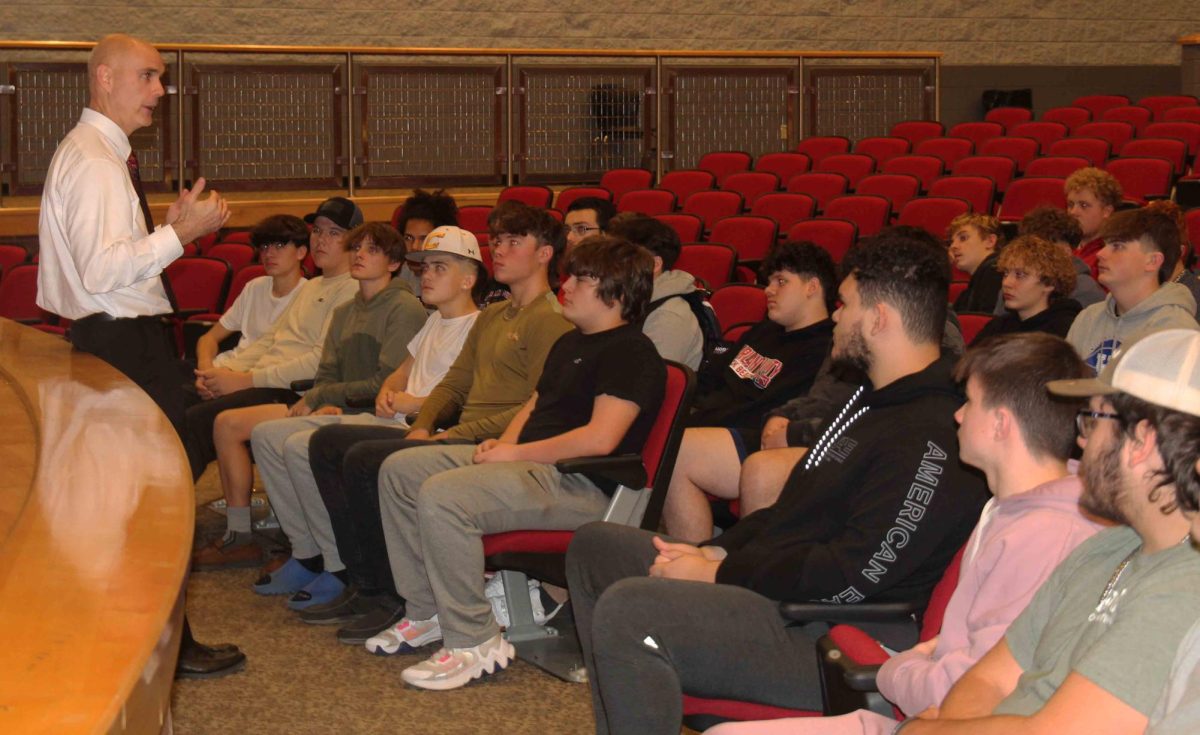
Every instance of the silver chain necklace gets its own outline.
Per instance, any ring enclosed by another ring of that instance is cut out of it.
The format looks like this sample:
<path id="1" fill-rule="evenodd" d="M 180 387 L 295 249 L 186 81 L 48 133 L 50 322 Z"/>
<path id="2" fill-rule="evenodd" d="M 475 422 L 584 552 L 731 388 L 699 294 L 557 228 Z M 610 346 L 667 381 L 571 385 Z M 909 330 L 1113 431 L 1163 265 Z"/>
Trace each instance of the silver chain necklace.
<path id="1" fill-rule="evenodd" d="M 1124 572 L 1134 558 L 1143 549 L 1143 544 L 1139 544 L 1118 564 L 1111 576 L 1097 603 L 1098 607 L 1113 592 Z M 1186 534 L 1180 543 L 1181 545 L 1189 542 L 1190 538 L 1190 534 Z"/>

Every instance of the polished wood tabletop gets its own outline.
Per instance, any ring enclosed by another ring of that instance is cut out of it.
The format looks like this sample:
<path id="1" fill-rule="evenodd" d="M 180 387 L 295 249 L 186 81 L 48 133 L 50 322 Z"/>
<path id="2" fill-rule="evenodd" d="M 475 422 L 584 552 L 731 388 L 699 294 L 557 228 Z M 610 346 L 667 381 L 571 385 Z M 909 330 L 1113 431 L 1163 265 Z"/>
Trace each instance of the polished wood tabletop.
<path id="1" fill-rule="evenodd" d="M 194 494 L 185 454 L 169 422 L 147 395 L 115 369 L 92 356 L 74 351 L 64 339 L 0 318 L 0 733 L 157 732 L 167 718 L 185 579 L 194 525 Z"/>

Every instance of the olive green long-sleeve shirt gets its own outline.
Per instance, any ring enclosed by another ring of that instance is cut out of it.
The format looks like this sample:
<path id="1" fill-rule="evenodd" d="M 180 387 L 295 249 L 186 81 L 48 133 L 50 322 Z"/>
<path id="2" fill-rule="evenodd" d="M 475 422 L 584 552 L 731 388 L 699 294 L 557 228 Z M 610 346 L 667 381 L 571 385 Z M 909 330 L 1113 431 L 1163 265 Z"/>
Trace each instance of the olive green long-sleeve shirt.
<path id="1" fill-rule="evenodd" d="M 457 358 L 443 379 L 426 399 L 412 428 L 433 431 L 450 424 L 461 409 L 457 424 L 446 430 L 449 437 L 477 441 L 498 437 L 533 392 L 541 375 L 546 356 L 559 337 L 573 328 L 562 316 L 555 295 L 547 293 L 519 310 L 506 301 L 489 306 L 479 315 Z"/>

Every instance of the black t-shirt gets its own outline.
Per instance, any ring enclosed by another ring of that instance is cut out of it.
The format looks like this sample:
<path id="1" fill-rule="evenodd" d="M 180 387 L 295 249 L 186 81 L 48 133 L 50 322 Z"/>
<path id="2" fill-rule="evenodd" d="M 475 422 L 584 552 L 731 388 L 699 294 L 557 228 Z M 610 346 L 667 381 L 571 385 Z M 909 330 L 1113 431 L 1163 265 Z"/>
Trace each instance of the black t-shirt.
<path id="1" fill-rule="evenodd" d="M 613 454 L 639 453 L 657 416 L 663 397 L 666 379 L 666 368 L 653 343 L 634 325 L 626 324 L 615 328 L 586 336 L 577 329 L 563 335 L 552 347 L 537 386 L 538 398 L 532 413 L 519 435 L 518 443 L 527 443 L 553 437 L 585 425 L 590 421 L 596 396 L 607 395 L 632 402 L 640 408 L 638 416 Z"/>
<path id="2" fill-rule="evenodd" d="M 829 319 L 789 332 L 767 318 L 745 333 L 720 359 L 712 359 L 699 375 L 699 392 L 688 421 L 688 426 L 713 426 L 757 430 L 767 413 L 799 395 L 807 393 L 831 348 L 833 324 Z"/>

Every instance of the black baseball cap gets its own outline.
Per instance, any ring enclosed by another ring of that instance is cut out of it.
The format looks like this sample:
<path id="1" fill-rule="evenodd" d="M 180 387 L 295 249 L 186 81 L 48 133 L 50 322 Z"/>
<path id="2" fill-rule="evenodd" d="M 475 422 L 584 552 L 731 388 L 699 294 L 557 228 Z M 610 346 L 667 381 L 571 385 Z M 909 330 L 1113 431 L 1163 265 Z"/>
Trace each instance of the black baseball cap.
<path id="1" fill-rule="evenodd" d="M 321 203 L 315 212 L 305 216 L 303 220 L 311 225 L 317 217 L 325 217 L 332 221 L 340 227 L 347 230 L 353 229 L 364 222 L 363 214 L 357 205 L 349 199 L 342 197 L 332 197 Z"/>

